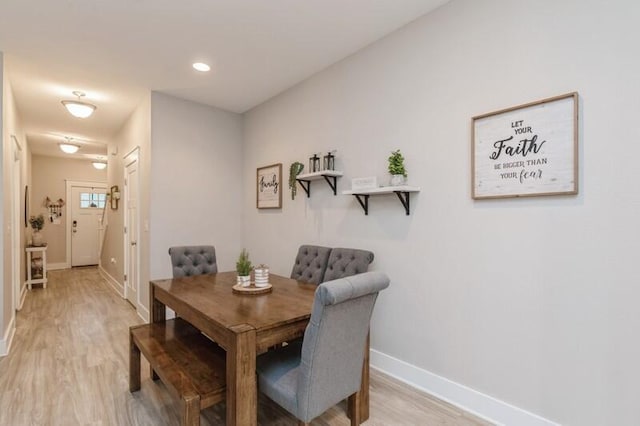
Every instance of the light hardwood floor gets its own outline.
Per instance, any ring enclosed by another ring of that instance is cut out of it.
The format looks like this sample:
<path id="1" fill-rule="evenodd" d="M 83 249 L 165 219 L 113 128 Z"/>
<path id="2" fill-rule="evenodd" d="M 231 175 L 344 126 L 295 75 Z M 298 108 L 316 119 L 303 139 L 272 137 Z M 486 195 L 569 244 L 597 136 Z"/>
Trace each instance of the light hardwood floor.
<path id="1" fill-rule="evenodd" d="M 17 315 L 17 329 L 10 355 L 0 359 L 0 425 L 179 425 L 179 407 L 160 381 L 154 382 L 149 379 L 147 363 L 143 364 L 142 390 L 133 394 L 128 391 L 128 326 L 143 323 L 129 304 L 117 295 L 99 275 L 95 267 L 50 272 L 48 289 L 37 287 L 27 294 L 23 309 Z M 439 400 L 419 392 L 384 375 L 372 370 L 371 379 L 371 417 L 365 425 L 486 425 L 490 424 Z M 263 425 L 296 425 L 295 419 L 267 398 L 260 396 L 258 424 Z M 314 421 L 312 425 L 349 425 L 344 405 L 338 405 Z M 201 425 L 224 425 L 224 403 L 202 411 Z"/>

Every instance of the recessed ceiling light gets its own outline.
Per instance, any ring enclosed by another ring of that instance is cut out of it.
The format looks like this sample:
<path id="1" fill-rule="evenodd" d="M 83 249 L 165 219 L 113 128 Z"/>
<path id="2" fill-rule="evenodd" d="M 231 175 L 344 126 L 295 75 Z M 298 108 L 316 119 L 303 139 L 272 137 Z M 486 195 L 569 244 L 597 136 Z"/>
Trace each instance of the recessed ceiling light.
<path id="1" fill-rule="evenodd" d="M 197 62 L 192 65 L 195 70 L 202 72 L 206 72 L 210 71 L 210 66 L 204 63 Z"/>

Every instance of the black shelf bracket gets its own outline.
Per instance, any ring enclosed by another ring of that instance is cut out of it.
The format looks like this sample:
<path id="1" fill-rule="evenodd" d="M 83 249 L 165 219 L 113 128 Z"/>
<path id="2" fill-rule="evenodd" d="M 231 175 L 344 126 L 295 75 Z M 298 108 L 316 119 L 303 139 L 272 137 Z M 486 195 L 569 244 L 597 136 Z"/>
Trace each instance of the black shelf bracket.
<path id="1" fill-rule="evenodd" d="M 323 175 L 324 178 L 331 188 L 333 190 L 334 196 L 337 195 L 337 177 L 335 176 L 331 176 Z"/>
<path id="2" fill-rule="evenodd" d="M 337 176 L 332 176 L 322 175 L 332 190 L 335 197 L 337 194 Z M 310 198 L 310 194 L 311 180 L 301 179 L 295 179 L 301 186 L 304 190 L 308 198 Z"/>
<path id="3" fill-rule="evenodd" d="M 405 209 L 406 215 L 410 215 L 410 196 L 409 192 L 399 191 L 394 191 L 394 192 L 398 197 L 400 201 Z"/>
<path id="4" fill-rule="evenodd" d="M 310 183 L 312 183 L 308 180 L 302 180 L 296 179 L 296 180 L 300 185 L 303 189 L 307 195 L 308 199 L 310 196 Z M 306 187 L 305 185 L 306 182 Z"/>
<path id="5" fill-rule="evenodd" d="M 366 194 L 353 194 L 356 198 L 359 203 L 362 207 L 364 211 L 365 215 L 368 215 L 368 202 L 370 195 Z"/>

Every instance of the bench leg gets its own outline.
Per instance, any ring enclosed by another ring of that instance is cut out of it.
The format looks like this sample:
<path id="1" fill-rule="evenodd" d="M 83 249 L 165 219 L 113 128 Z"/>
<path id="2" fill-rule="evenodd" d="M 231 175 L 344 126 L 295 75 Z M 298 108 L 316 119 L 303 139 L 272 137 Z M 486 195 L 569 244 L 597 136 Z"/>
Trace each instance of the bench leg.
<path id="1" fill-rule="evenodd" d="M 200 397 L 197 395 L 189 395 L 183 397 L 181 402 L 182 416 L 182 426 L 200 426 Z"/>
<path id="2" fill-rule="evenodd" d="M 130 392 L 138 391 L 141 387 L 141 354 L 139 349 L 135 343 L 133 337 L 130 332 L 130 358 L 129 362 L 130 372 L 129 382 Z"/>

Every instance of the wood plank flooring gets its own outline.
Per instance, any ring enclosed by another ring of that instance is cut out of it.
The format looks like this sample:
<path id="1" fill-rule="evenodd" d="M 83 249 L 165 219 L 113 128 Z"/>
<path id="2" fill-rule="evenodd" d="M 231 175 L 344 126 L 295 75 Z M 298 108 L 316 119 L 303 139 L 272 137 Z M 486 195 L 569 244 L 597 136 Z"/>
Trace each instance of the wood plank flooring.
<path id="1" fill-rule="evenodd" d="M 162 383 L 150 381 L 146 361 L 143 365 L 142 389 L 132 395 L 128 390 L 128 326 L 143 323 L 129 303 L 117 295 L 99 275 L 95 267 L 50 272 L 47 290 L 36 286 L 28 295 L 16 321 L 17 328 L 10 354 L 0 360 L 0 425 L 179 425 L 179 407 Z M 372 369 L 371 380 L 371 418 L 363 424 L 370 426 L 395 425 L 453 425 L 466 426 L 490 424 L 437 399 L 417 391 Z M 266 397 L 259 396 L 259 425 L 277 426 L 296 425 L 295 419 Z M 316 425 L 349 425 L 343 404 L 333 408 L 311 424 Z M 224 425 L 225 407 L 222 403 L 202 411 L 201 425 Z"/>

